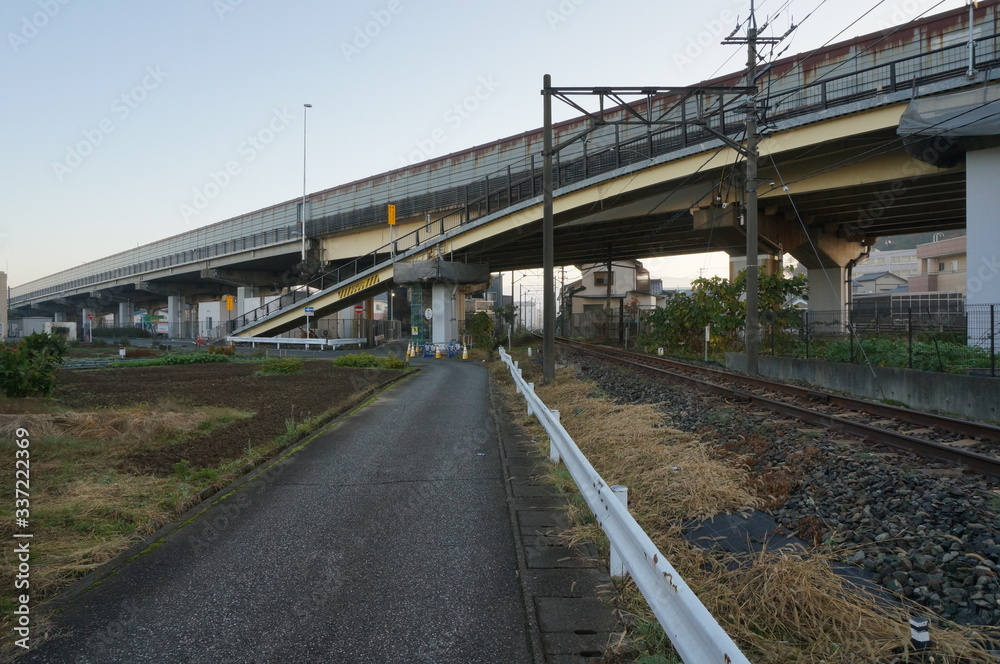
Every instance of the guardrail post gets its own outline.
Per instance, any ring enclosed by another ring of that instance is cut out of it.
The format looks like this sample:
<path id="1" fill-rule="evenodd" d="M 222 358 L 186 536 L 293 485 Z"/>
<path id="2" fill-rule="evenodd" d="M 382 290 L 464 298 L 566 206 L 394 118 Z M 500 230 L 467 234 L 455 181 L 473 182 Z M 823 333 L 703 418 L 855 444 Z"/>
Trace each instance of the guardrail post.
<path id="1" fill-rule="evenodd" d="M 534 415 L 530 400 L 526 398 L 527 411 L 527 415 L 530 416 Z M 533 396 L 534 392 L 534 382 L 527 382 L 528 389 L 528 393 L 529 391 Z"/>
<path id="2" fill-rule="evenodd" d="M 550 437 L 550 443 L 549 460 L 554 463 L 559 463 L 561 459 L 555 438 Z M 552 416 L 556 422 L 560 421 L 560 410 L 549 410 Z"/>
<path id="3" fill-rule="evenodd" d="M 609 568 L 610 576 L 614 578 L 624 578 L 628 573 L 624 561 L 617 550 L 613 543 L 610 547 L 610 563 Z M 611 490 L 614 495 L 627 510 L 628 507 L 628 490 L 626 486 L 622 485 L 611 485 Z"/>

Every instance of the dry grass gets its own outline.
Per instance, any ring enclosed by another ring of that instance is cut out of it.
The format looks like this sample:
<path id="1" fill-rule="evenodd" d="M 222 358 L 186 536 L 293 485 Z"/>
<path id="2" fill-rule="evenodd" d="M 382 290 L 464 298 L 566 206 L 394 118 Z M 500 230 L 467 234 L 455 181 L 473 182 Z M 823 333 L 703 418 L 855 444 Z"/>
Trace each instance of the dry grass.
<path id="1" fill-rule="evenodd" d="M 597 388 L 594 384 L 572 380 L 570 374 L 562 373 L 554 385 L 537 388 L 537 393 L 550 406 L 560 409 L 561 422 L 587 457 L 609 482 L 624 484 L 630 488 L 630 506 L 632 511 L 663 527 L 679 518 L 706 517 L 725 512 L 757 507 L 760 501 L 752 490 L 749 474 L 745 468 L 736 468 L 713 456 L 712 448 L 695 437 L 663 426 L 663 416 L 654 405 L 620 405 L 606 399 L 589 397 Z"/>
<path id="2" fill-rule="evenodd" d="M 189 409 L 185 412 L 153 410 L 140 408 L 117 410 L 104 410 L 92 412 L 70 412 L 20 415 L 0 414 L 0 439 L 13 439 L 15 430 L 19 427 L 27 428 L 35 440 L 56 437 L 67 437 L 83 441 L 116 439 L 126 442 L 139 442 L 167 434 L 191 431 L 214 415 L 210 412 Z"/>
<path id="3" fill-rule="evenodd" d="M 598 392 L 594 384 L 576 380 L 571 372 L 560 373 L 556 385 L 537 388 L 548 407 L 558 409 L 564 426 L 606 481 L 629 486 L 630 511 L 715 617 L 753 662 L 760 664 L 797 662 L 840 664 L 924 661 L 907 653 L 909 641 L 908 619 L 913 615 L 929 615 L 929 611 L 900 598 L 898 606 L 877 602 L 871 595 L 843 582 L 832 570 L 831 563 L 844 557 L 844 551 L 780 552 L 773 551 L 735 556 L 697 547 L 681 537 L 680 520 L 767 506 L 792 489 L 792 479 L 777 473 L 755 480 L 745 467 L 732 467 L 733 455 L 714 456 L 715 444 L 707 444 L 692 435 L 666 428 L 655 405 L 622 405 L 592 395 Z M 931 623 L 937 664 L 994 662 L 973 630 Z M 660 648 L 648 625 L 656 622 L 638 591 L 629 581 L 620 587 L 622 608 L 631 618 L 628 625 L 633 647 L 643 648 L 635 639 L 645 640 L 650 648 Z M 579 525 L 567 534 L 570 540 L 593 540 L 606 555 L 607 542 L 579 499 L 571 502 L 571 514 Z M 565 471 L 555 467 L 550 475 L 565 491 L 573 491 Z M 523 422 L 547 450 L 546 436 L 531 417 Z M 523 412 L 510 387 L 503 388 L 517 412 Z M 504 386 L 511 383 L 502 370 L 494 372 Z"/>
<path id="4" fill-rule="evenodd" d="M 19 426 L 28 429 L 31 435 L 31 529 L 33 535 L 31 585 L 35 602 L 49 596 L 60 588 L 105 563 L 164 524 L 210 480 L 133 474 L 120 467 L 120 460 L 127 455 L 169 444 L 182 436 L 214 426 L 219 421 L 246 416 L 236 410 L 213 408 L 174 410 L 142 407 L 84 412 L 0 414 L 0 455 L 13 460 L 15 431 Z M 0 564 L 6 571 L 0 582 L 12 587 L 12 570 L 16 569 L 10 549 L 0 552 Z M 0 520 L 0 538 L 10 539 L 15 529 L 13 519 Z M 12 483 L 6 490 L 13 505 Z M 1 597 L 0 608 L 7 609 Z"/>

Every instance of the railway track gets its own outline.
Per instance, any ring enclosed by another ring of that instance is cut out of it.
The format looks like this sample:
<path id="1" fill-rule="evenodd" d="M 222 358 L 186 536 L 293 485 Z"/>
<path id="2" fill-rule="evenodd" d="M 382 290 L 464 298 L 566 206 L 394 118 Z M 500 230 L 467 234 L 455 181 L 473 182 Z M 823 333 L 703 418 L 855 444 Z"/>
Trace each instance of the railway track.
<path id="1" fill-rule="evenodd" d="M 558 338 L 558 344 L 604 360 L 632 367 L 709 391 L 729 399 L 741 401 L 814 425 L 860 437 L 868 441 L 908 451 L 924 457 L 963 467 L 984 475 L 1000 477 L 1000 427 L 917 411 L 801 386 L 701 366 L 673 359 L 658 357 Z"/>

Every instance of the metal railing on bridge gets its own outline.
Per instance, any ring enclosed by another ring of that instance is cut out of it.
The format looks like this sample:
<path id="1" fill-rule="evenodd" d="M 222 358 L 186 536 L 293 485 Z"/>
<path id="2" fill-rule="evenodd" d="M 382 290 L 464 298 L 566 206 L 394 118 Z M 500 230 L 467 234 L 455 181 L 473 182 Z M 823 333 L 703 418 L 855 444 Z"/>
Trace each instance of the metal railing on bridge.
<path id="1" fill-rule="evenodd" d="M 782 90 L 780 81 L 773 86 L 766 76 L 759 80 L 765 91 L 756 98 L 768 124 L 895 93 L 915 91 L 919 86 L 949 78 L 963 77 L 969 66 L 969 43 L 964 42 L 830 77 L 823 75 L 813 82 Z M 166 255 L 142 257 L 141 261 L 122 265 L 113 256 L 98 261 L 98 273 L 83 273 L 94 266 L 72 269 L 81 276 L 11 297 L 12 304 L 68 290 L 99 285 L 103 282 L 214 257 L 240 253 L 246 249 L 290 241 L 298 233 L 295 212 L 273 208 L 246 215 L 256 226 L 251 234 L 225 239 L 219 223 L 205 229 L 213 237 L 203 246 L 193 246 L 201 237 L 197 234 L 178 236 Z M 411 196 L 397 202 L 401 215 L 448 209 L 435 223 L 457 214 L 466 222 L 542 194 L 541 158 L 533 154 L 524 159 L 526 168 L 515 169 L 511 166 L 471 182 Z M 554 179 L 557 188 L 714 139 L 710 132 L 681 122 L 633 139 L 615 126 L 612 143 L 568 160 L 556 155 Z M 384 222 L 385 206 L 371 206 L 332 214 L 307 222 L 306 234 L 312 236 Z M 993 34 L 974 40 L 972 68 L 979 70 L 995 69 L 1000 63 L 1000 35 Z M 731 135 L 743 130 L 745 112 L 738 101 L 707 118 L 712 129 Z M 692 102 L 678 105 L 679 120 L 686 120 L 698 111 Z M 269 213 L 278 225 L 269 228 Z"/>

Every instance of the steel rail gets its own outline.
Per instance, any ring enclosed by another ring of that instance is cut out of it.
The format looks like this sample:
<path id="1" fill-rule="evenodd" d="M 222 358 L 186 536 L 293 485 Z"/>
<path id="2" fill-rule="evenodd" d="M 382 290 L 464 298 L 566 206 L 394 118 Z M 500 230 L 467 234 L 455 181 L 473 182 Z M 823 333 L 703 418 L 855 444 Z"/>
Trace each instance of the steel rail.
<path id="1" fill-rule="evenodd" d="M 689 370 L 721 375 L 728 379 L 743 379 L 748 377 L 736 376 L 716 370 L 697 367 L 679 362 L 644 356 L 565 340 L 559 342 L 590 354 L 664 374 L 676 379 L 726 397 L 738 399 L 808 423 L 858 436 L 867 440 L 912 452 L 921 456 L 965 467 L 981 474 L 1000 477 L 1000 459 L 861 423 L 750 393 L 739 389 L 705 381 L 654 365 L 659 363 L 679 365 Z M 829 396 L 826 392 L 814 392 L 801 387 L 805 397 L 810 393 Z M 936 420 L 935 416 L 922 412 L 923 417 Z M 623 355 L 642 357 L 642 362 Z M 914 412 L 906 409 L 897 409 L 905 414 Z M 860 404 L 871 404 L 867 401 L 856 400 Z M 765 381 L 758 381 L 769 385 L 780 385 Z M 784 387 L 796 388 L 786 384 L 780 384 Z"/>

